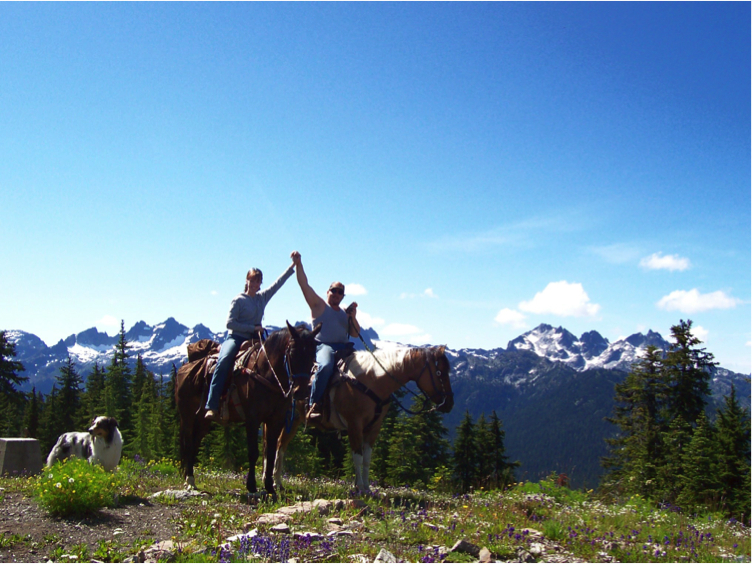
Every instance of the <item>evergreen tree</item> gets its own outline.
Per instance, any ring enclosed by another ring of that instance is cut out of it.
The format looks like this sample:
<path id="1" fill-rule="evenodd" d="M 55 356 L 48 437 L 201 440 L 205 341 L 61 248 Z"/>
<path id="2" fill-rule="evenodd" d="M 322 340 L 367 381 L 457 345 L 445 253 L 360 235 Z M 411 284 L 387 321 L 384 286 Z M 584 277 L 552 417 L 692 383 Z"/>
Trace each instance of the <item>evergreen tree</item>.
<path id="1" fill-rule="evenodd" d="M 399 411 L 395 401 L 390 402 L 389 407 L 378 436 L 378 439 L 373 447 L 369 478 L 375 481 L 382 486 L 389 484 L 389 457 L 390 447 L 393 439 Z"/>
<path id="2" fill-rule="evenodd" d="M 128 345 L 125 335 L 124 322 L 121 322 L 121 329 L 118 342 L 116 345 L 112 360 L 106 371 L 105 380 L 105 397 L 106 415 L 115 417 L 118 421 L 119 427 L 124 437 L 124 444 L 127 450 L 133 427 L 133 418 L 131 413 L 132 405 L 132 377 L 130 369 L 127 363 L 128 355 L 127 351 Z"/>
<path id="3" fill-rule="evenodd" d="M 416 415 L 402 414 L 397 418 L 389 445 L 388 468 L 388 481 L 393 485 L 407 485 L 419 488 L 425 488 L 438 468 L 447 464 L 449 444 L 445 437 L 448 430 L 443 426 L 442 416 L 435 410 L 421 410 L 423 403 L 421 398 L 415 397 L 411 409 Z"/>
<path id="4" fill-rule="evenodd" d="M 85 390 L 82 396 L 82 407 L 79 422 L 82 428 L 87 427 L 94 418 L 98 416 L 107 414 L 107 409 L 105 395 L 105 380 L 106 372 L 99 367 L 96 362 L 93 369 L 86 378 Z"/>
<path id="5" fill-rule="evenodd" d="M 489 422 L 489 429 L 490 441 L 480 453 L 484 453 L 490 462 L 489 468 L 490 472 L 486 480 L 487 484 L 489 488 L 503 488 L 515 482 L 514 470 L 521 465 L 519 461 L 509 462 L 505 452 L 505 444 L 504 446 L 505 433 L 502 427 L 502 423 L 494 409 Z"/>
<path id="6" fill-rule="evenodd" d="M 27 377 L 18 374 L 25 370 L 21 363 L 12 359 L 16 356 L 16 345 L 7 339 L 5 331 L 0 331 L 0 435 L 8 437 L 21 436 L 22 417 L 26 396 L 16 387 L 29 380 Z"/>
<path id="7" fill-rule="evenodd" d="M 704 410 L 706 403 L 706 399 L 710 394 L 710 386 L 711 370 L 718 364 L 713 360 L 714 356 L 698 346 L 702 342 L 691 333 L 692 320 L 686 321 L 680 320 L 679 324 L 671 328 L 673 343 L 665 358 L 665 371 L 671 386 L 671 392 L 670 403 L 673 415 L 682 417 L 687 423 L 694 424 Z"/>
<path id="8" fill-rule="evenodd" d="M 714 431 L 704 412 L 700 412 L 692 437 L 683 454 L 682 467 L 683 473 L 679 478 L 681 490 L 676 502 L 682 507 L 697 509 L 704 507 L 715 508 L 718 501 L 719 485 L 714 470 Z"/>
<path id="9" fill-rule="evenodd" d="M 78 430 L 78 418 L 81 402 L 81 391 L 82 379 L 75 369 L 75 364 L 69 355 L 64 365 L 60 368 L 59 373 L 56 377 L 56 384 L 59 388 L 58 393 L 55 397 L 54 403 L 50 403 L 50 407 L 56 411 L 56 422 L 59 426 L 57 430 L 58 434 Z"/>
<path id="10" fill-rule="evenodd" d="M 602 460 L 602 465 L 608 470 L 603 482 L 623 493 L 638 493 L 647 497 L 651 496 L 655 488 L 656 473 L 664 454 L 662 438 L 668 427 L 668 402 L 670 391 L 669 380 L 663 369 L 662 351 L 653 346 L 648 346 L 645 356 L 632 366 L 632 370 L 623 382 L 615 385 L 613 416 L 605 419 L 619 427 L 619 434 L 615 437 L 606 439 L 610 454 Z"/>
<path id="11" fill-rule="evenodd" d="M 40 405 L 40 413 L 38 438 L 43 455 L 51 450 L 58 438 L 62 424 L 59 411 L 57 411 L 59 392 L 54 384 L 53 388 Z"/>
<path id="12" fill-rule="evenodd" d="M 156 392 L 154 380 L 149 373 L 142 380 L 138 389 L 134 384 L 134 390 L 140 390 L 140 401 L 132 407 L 136 417 L 132 442 L 129 451 L 135 454 L 139 454 L 145 460 L 151 460 L 155 457 L 152 448 L 154 441 L 153 437 L 156 431 L 154 424 L 155 414 Z"/>
<path id="13" fill-rule="evenodd" d="M 39 431 L 39 399 L 35 388 L 33 386 L 29 401 L 27 402 L 24 414 L 24 421 L 23 425 L 24 429 L 24 436 L 31 438 L 37 438 Z"/>
<path id="14" fill-rule="evenodd" d="M 180 461 L 179 438 L 179 424 L 180 420 L 176 404 L 175 392 L 177 383 L 177 368 L 173 363 L 167 386 L 165 397 L 165 424 L 162 428 L 164 432 L 165 445 L 167 450 L 165 455 L 177 461 Z"/>
<path id="15" fill-rule="evenodd" d="M 655 496 L 658 501 L 675 504 L 682 489 L 682 484 L 680 478 L 684 472 L 684 453 L 692 438 L 692 426 L 679 416 L 672 421 L 667 431 L 663 432 L 660 440 L 664 446 L 665 452 L 661 465 L 657 468 L 657 472 L 655 488 Z"/>
<path id="16" fill-rule="evenodd" d="M 477 480 L 478 476 L 477 470 L 478 466 L 478 454 L 474 440 L 475 426 L 468 411 L 457 429 L 457 433 L 454 445 L 452 460 L 453 480 L 462 492 L 467 492 Z"/>
<path id="17" fill-rule="evenodd" d="M 725 398 L 724 407 L 717 412 L 716 425 L 716 462 L 715 475 L 718 481 L 720 498 L 725 502 L 728 514 L 740 520 L 744 514 L 749 520 L 750 510 L 750 493 L 749 489 L 750 463 L 750 423 L 749 412 L 741 407 L 736 396 L 736 389 L 732 387 L 730 395 Z"/>

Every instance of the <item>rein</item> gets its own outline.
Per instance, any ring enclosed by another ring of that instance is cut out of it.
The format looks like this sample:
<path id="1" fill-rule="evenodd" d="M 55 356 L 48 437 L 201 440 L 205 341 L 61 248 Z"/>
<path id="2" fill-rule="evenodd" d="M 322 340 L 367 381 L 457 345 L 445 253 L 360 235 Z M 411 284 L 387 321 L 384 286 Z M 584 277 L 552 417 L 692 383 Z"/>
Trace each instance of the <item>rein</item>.
<path id="1" fill-rule="evenodd" d="M 389 399 L 384 402 L 394 401 L 399 408 L 411 415 L 418 415 L 426 413 L 430 413 L 440 408 L 446 401 L 448 394 L 445 392 L 443 384 L 439 378 L 439 383 L 442 391 L 440 391 L 434 380 L 434 376 L 431 372 L 427 358 L 424 366 L 417 378 L 415 379 L 416 383 L 422 376 L 424 371 L 428 369 L 429 375 L 434 389 L 440 393 L 443 399 L 441 403 L 426 407 L 429 402 L 431 402 L 430 398 L 426 392 L 422 390 L 423 398 L 423 408 L 418 411 L 413 411 L 403 406 L 395 395 L 391 394 Z M 358 336 L 366 349 L 373 357 L 376 362 L 388 376 L 400 385 L 400 389 L 404 388 L 417 399 L 420 395 L 412 391 L 406 384 L 401 382 L 386 369 L 375 354 L 369 347 L 359 331 Z M 437 367 L 436 372 L 440 377 L 441 373 Z"/>

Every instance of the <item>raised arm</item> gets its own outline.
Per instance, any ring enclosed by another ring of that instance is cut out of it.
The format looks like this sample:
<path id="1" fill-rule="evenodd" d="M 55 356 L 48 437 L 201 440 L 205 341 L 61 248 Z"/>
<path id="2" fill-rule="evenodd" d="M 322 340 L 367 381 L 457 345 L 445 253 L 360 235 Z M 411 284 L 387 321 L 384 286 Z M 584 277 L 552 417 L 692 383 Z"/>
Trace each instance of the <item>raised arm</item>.
<path id="1" fill-rule="evenodd" d="M 295 269 L 297 280 L 306 301 L 310 307 L 312 318 L 319 317 L 324 311 L 327 303 L 319 296 L 316 293 L 310 286 L 302 264 L 302 259 L 299 252 L 295 251 L 291 255 Z"/>

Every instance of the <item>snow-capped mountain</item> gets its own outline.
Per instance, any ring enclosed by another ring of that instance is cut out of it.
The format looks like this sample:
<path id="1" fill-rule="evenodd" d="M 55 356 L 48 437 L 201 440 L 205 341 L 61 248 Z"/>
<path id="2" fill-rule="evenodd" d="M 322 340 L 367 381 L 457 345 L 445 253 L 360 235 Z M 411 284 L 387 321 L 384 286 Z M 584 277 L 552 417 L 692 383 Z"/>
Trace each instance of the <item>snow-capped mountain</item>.
<path id="1" fill-rule="evenodd" d="M 597 368 L 613 369 L 625 371 L 629 371 L 632 364 L 641 358 L 650 344 L 660 349 L 668 350 L 670 344 L 658 333 L 649 330 L 647 334 L 637 333 L 612 343 L 595 331 L 586 332 L 579 339 L 574 335 L 562 327 L 555 328 L 546 324 L 541 325 L 509 342 L 507 350 L 530 350 L 539 356 L 563 363 L 579 371 Z"/>
<path id="2" fill-rule="evenodd" d="M 478 361 L 485 359 L 489 361 L 513 351 L 529 351 L 552 362 L 561 363 L 579 372 L 591 369 L 613 369 L 628 372 L 632 364 L 642 356 L 648 344 L 667 350 L 670 344 L 658 333 L 649 330 L 647 334 L 638 333 L 612 343 L 595 331 L 588 331 L 578 338 L 565 328 L 542 324 L 509 342 L 507 347 L 489 350 L 478 349 L 448 350 L 452 363 L 458 362 L 458 369 L 469 355 Z M 94 327 L 61 340 L 53 346 L 48 346 L 35 335 L 19 330 L 6 330 L 7 339 L 16 344 L 16 360 L 21 361 L 26 370 L 24 374 L 30 378 L 23 389 L 35 386 L 43 393 L 49 392 L 60 367 L 69 355 L 76 364 L 77 369 L 84 377 L 97 362 L 102 368 L 109 363 L 119 335 L 110 336 Z M 174 364 L 178 368 L 187 358 L 187 344 L 206 338 L 222 342 L 227 332 L 215 333 L 201 323 L 189 329 L 171 317 L 162 323 L 152 326 L 141 320 L 125 333 L 129 355 L 133 362 L 140 355 L 147 368 L 156 374 L 169 374 Z M 396 344 L 380 340 L 374 329 L 363 329 L 364 339 L 382 348 Z M 540 367 L 532 367 L 529 374 L 515 373 L 514 378 L 533 379 L 540 371 Z M 363 348 L 358 340 L 356 347 Z"/>

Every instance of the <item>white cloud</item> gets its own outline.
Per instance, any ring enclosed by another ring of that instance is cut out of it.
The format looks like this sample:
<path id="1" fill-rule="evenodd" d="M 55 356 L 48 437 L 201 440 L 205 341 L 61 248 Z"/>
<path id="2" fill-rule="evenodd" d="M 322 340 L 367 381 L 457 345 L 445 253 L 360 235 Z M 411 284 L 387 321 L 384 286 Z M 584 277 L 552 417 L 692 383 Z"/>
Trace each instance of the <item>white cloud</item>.
<path id="1" fill-rule="evenodd" d="M 643 258 L 640 262 L 640 266 L 647 269 L 654 270 L 684 271 L 690 267 L 690 263 L 689 259 L 681 257 L 677 255 L 669 255 L 663 256 L 662 253 L 655 253 L 647 257 Z"/>
<path id="2" fill-rule="evenodd" d="M 400 294 L 399 299 L 414 299 L 419 297 L 422 298 L 427 298 L 438 299 L 439 296 L 434 292 L 432 288 L 426 288 L 423 292 L 419 294 L 404 292 Z"/>
<path id="3" fill-rule="evenodd" d="M 526 327 L 525 321 L 526 317 L 520 312 L 508 308 L 504 308 L 498 312 L 495 318 L 496 322 L 503 325 L 510 325 L 516 328 L 522 328 Z"/>
<path id="4" fill-rule="evenodd" d="M 414 325 L 397 323 L 390 323 L 384 327 L 383 332 L 385 335 L 398 336 L 402 336 L 411 335 L 415 334 L 422 333 L 422 330 Z"/>
<path id="5" fill-rule="evenodd" d="M 355 283 L 350 284 L 345 285 L 347 295 L 354 296 L 366 295 L 367 291 L 363 285 Z"/>
<path id="6" fill-rule="evenodd" d="M 598 255 L 608 262 L 614 264 L 620 264 L 631 263 L 637 259 L 641 253 L 637 247 L 629 244 L 616 243 L 614 244 L 591 248 L 592 252 Z"/>
<path id="7" fill-rule="evenodd" d="M 737 299 L 729 296 L 722 291 L 718 291 L 706 294 L 701 294 L 696 288 L 689 291 L 677 290 L 662 298 L 656 304 L 658 308 L 668 311 L 678 311 L 689 314 L 716 309 L 729 309 L 734 307 L 741 301 Z"/>
<path id="8" fill-rule="evenodd" d="M 707 342 L 709 331 L 701 326 L 697 325 L 692 327 L 692 334 L 702 342 Z"/>
<path id="9" fill-rule="evenodd" d="M 382 327 L 385 323 L 384 319 L 372 316 L 366 312 L 358 310 L 357 319 L 361 327 L 369 327 L 373 328 Z"/>
<path id="10" fill-rule="evenodd" d="M 120 320 L 110 315 L 106 315 L 96 323 L 97 326 L 118 327 L 120 326 Z"/>
<path id="11" fill-rule="evenodd" d="M 538 314 L 551 314 L 563 317 L 594 317 L 600 310 L 600 305 L 591 303 L 589 297 L 580 283 L 570 283 L 566 281 L 550 282 L 543 291 L 537 293 L 532 300 L 520 302 L 519 309 L 526 312 Z"/>

